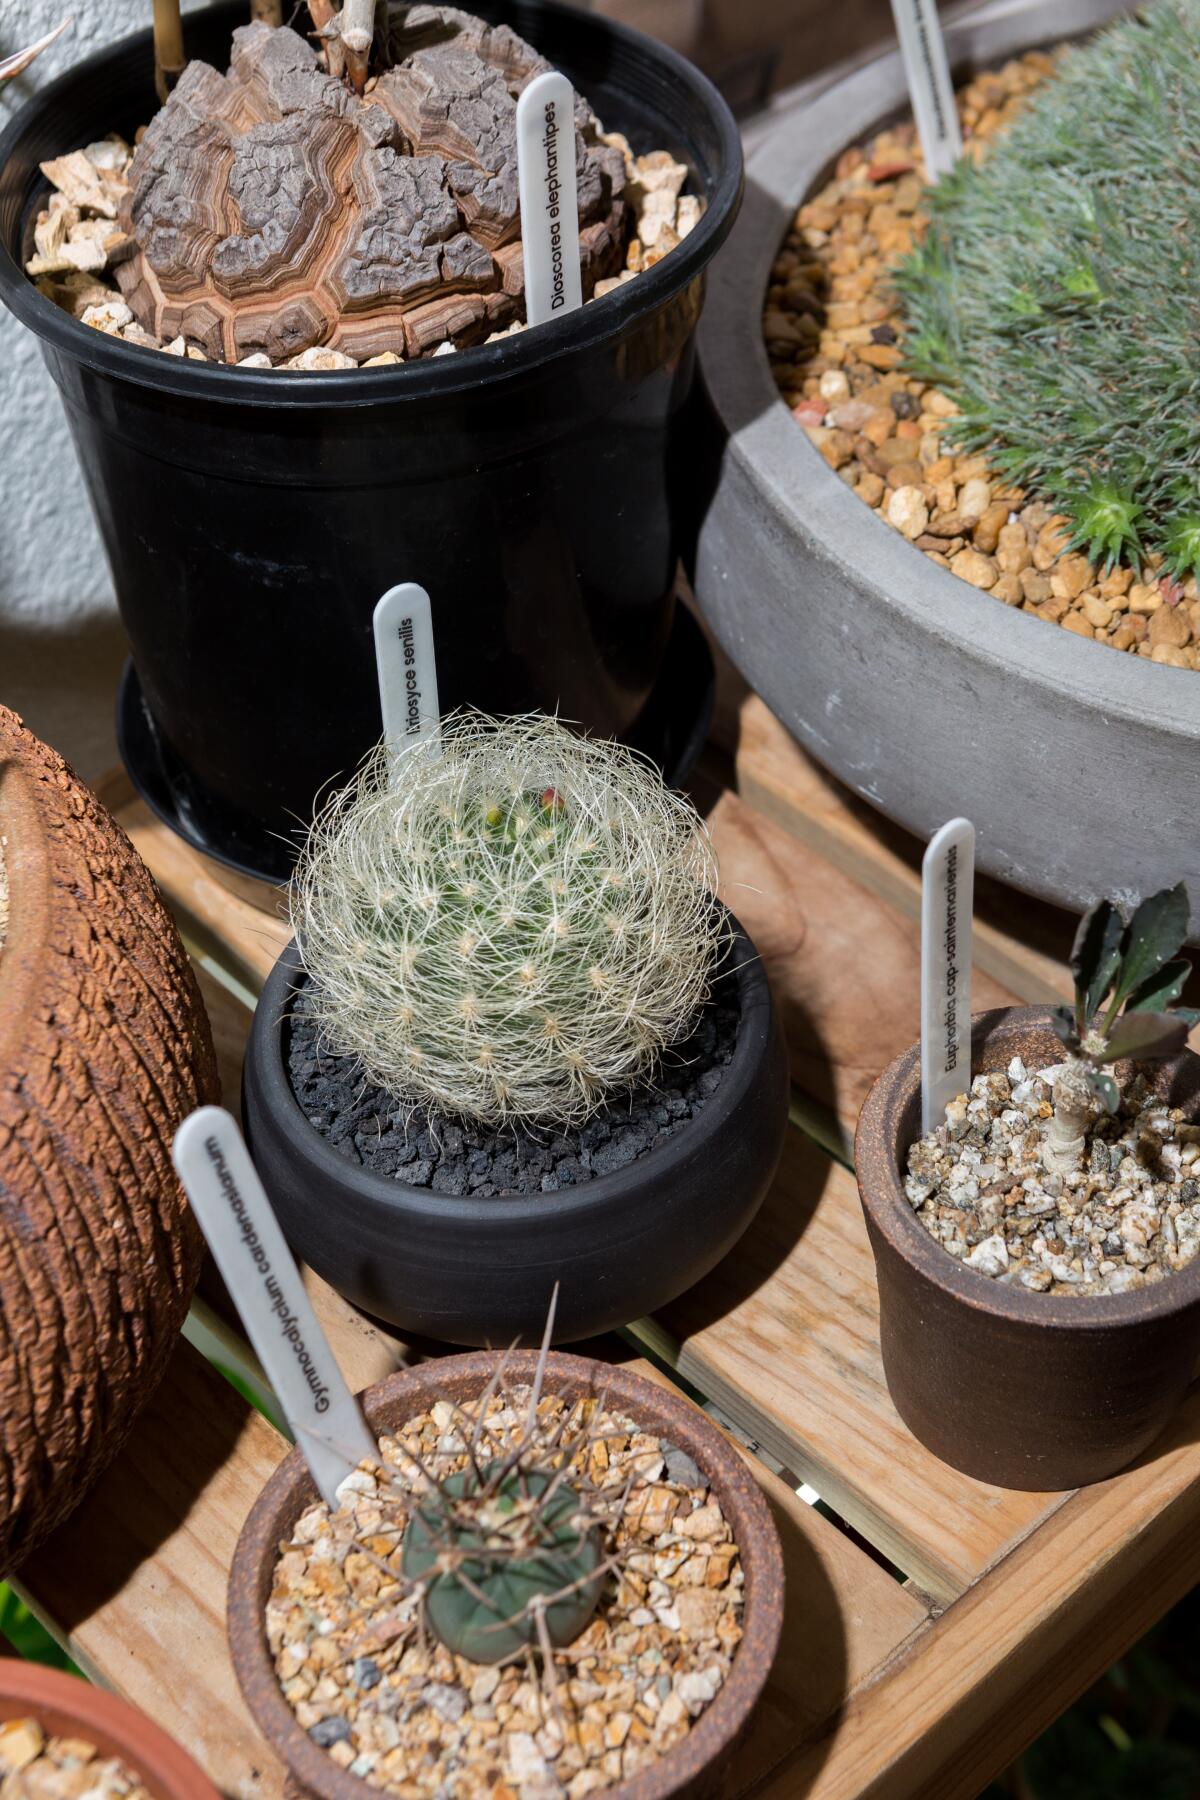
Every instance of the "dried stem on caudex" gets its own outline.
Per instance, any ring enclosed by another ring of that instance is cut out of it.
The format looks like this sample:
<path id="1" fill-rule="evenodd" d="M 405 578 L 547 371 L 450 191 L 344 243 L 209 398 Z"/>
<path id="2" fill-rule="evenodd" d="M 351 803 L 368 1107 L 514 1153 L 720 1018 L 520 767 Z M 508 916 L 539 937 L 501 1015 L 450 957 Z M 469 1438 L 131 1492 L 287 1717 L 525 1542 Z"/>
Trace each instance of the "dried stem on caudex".
<path id="1" fill-rule="evenodd" d="M 377 0 L 344 0 L 339 11 L 330 0 L 309 0 L 309 12 L 315 34 L 323 44 L 330 74 L 346 80 L 356 93 L 362 94 L 369 76 L 372 52 L 376 37 Z"/>
<path id="2" fill-rule="evenodd" d="M 1081 922 L 1071 955 L 1076 995 L 1074 1008 L 1055 1008 L 1053 1023 L 1070 1054 L 1054 1082 L 1054 1110 L 1047 1132 L 1045 1163 L 1055 1173 L 1067 1173 L 1079 1167 L 1087 1132 L 1100 1111 L 1116 1114 L 1122 1093 L 1110 1066 L 1125 1058 L 1137 1062 L 1168 1059 L 1183 1050 L 1190 1028 L 1200 1020 L 1200 1012 L 1175 1006 L 1192 969 L 1188 959 L 1175 957 L 1189 931 L 1189 903 L 1183 883 L 1144 900 L 1129 918 L 1109 900 L 1097 902 Z"/>
<path id="3" fill-rule="evenodd" d="M 170 92 L 179 79 L 186 64 L 180 6 L 180 0 L 153 0 L 153 32 L 155 67 L 155 88 L 161 102 L 165 104 Z"/>

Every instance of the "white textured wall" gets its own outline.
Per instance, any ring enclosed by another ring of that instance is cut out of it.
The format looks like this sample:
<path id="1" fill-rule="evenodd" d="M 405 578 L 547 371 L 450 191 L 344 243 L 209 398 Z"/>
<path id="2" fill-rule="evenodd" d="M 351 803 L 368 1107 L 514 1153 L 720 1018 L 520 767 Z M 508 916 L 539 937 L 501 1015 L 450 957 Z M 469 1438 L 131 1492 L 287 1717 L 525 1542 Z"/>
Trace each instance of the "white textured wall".
<path id="1" fill-rule="evenodd" d="M 35 339 L 0 307 L 0 492 L 0 623 L 61 624 L 106 612 L 112 607 L 110 576 L 90 513 L 58 396 L 44 369 Z M 105 43 L 150 23 L 151 0 L 0 0 L 0 54 L 11 53 L 51 29 L 64 15 L 73 14 L 75 24 L 20 77 L 0 86 L 0 122 L 6 123 L 35 88 Z"/>

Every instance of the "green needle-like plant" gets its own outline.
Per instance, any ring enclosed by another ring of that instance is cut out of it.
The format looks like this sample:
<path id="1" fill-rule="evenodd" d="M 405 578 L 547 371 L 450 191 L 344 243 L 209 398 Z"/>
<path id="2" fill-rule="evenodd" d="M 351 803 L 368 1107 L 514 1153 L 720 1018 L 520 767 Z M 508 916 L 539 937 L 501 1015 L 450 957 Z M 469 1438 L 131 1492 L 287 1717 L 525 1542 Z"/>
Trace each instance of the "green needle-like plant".
<path id="1" fill-rule="evenodd" d="M 1041 497 L 1070 521 L 1074 545 L 1100 566 L 1158 555 L 1167 574 L 1182 579 L 1200 569 L 1200 97 L 1200 0 L 1157 0 L 1061 58 L 1055 73 L 981 162 L 965 160 L 925 196 L 930 225 L 923 243 L 893 274 L 907 319 L 905 345 L 910 371 L 943 387 L 961 406 L 950 435 L 965 450 L 987 452 L 1004 477 Z"/>
<path id="2" fill-rule="evenodd" d="M 691 803 L 667 789 L 654 766 L 621 745 L 582 738 L 543 715 L 499 721 L 468 712 L 443 721 L 440 739 L 377 754 L 355 784 L 334 798 L 313 828 L 294 886 L 293 920 L 326 1040 L 335 1052 L 356 1055 L 369 1078 L 402 1104 L 494 1124 L 515 1118 L 551 1126 L 581 1120 L 608 1096 L 651 1074 L 664 1050 L 686 1038 L 704 1001 L 726 928 L 712 898 L 716 866 L 706 829 Z"/>
<path id="3" fill-rule="evenodd" d="M 1176 1006 L 1192 968 L 1188 958 L 1176 956 L 1189 931 L 1189 901 L 1182 882 L 1143 901 L 1129 917 L 1108 899 L 1096 903 L 1081 921 L 1070 956 L 1075 983 L 1075 1006 L 1055 1009 L 1052 1023 L 1071 1055 L 1054 1082 L 1054 1114 L 1048 1132 L 1047 1157 L 1059 1173 L 1077 1168 L 1088 1128 L 1099 1110 L 1115 1115 L 1120 1105 L 1120 1089 L 1110 1067 L 1123 1058 L 1139 1062 L 1168 1059 L 1183 1050 L 1190 1028 L 1200 1020 L 1200 1012 Z"/>

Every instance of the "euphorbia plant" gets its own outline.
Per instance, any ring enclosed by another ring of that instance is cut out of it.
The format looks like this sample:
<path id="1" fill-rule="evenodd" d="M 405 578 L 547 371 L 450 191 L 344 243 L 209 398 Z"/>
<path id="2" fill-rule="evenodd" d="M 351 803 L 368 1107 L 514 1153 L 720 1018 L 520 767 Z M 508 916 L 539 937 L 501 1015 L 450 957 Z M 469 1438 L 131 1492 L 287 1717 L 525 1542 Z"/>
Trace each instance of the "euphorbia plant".
<path id="1" fill-rule="evenodd" d="M 1054 1081 L 1054 1113 L 1048 1129 L 1046 1159 L 1058 1173 L 1078 1167 L 1088 1129 L 1099 1111 L 1116 1114 L 1122 1096 L 1111 1066 L 1124 1059 L 1140 1062 L 1169 1059 L 1183 1050 L 1190 1028 L 1200 1020 L 1200 1011 L 1176 1006 L 1191 971 L 1190 961 L 1176 956 L 1189 931 L 1189 903 L 1184 883 L 1145 899 L 1129 917 L 1107 898 L 1093 906 L 1081 922 L 1070 957 L 1075 983 L 1075 1006 L 1054 1009 L 1054 1027 L 1071 1054 Z"/>

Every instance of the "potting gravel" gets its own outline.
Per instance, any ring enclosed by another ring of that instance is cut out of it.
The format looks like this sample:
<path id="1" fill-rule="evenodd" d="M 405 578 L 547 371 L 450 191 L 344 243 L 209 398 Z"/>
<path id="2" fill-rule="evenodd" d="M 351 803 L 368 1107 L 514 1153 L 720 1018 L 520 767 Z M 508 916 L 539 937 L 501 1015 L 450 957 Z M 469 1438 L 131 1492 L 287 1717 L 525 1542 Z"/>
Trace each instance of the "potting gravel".
<path id="1" fill-rule="evenodd" d="M 12 1718 L 0 1725 L 0 1792 L 6 1800 L 152 1800 L 147 1788 L 119 1759 L 105 1756 L 85 1737 L 47 1736 L 37 1717 Z"/>
<path id="2" fill-rule="evenodd" d="M 287 1038 L 288 1069 L 293 1092 L 309 1123 L 352 1163 L 410 1185 L 452 1195 L 488 1196 L 547 1193 L 578 1186 L 628 1166 L 688 1128 L 718 1089 L 735 1050 L 740 1018 L 733 981 L 721 982 L 689 1038 L 666 1055 L 657 1082 L 615 1098 L 579 1126 L 542 1132 L 518 1125 L 497 1129 L 462 1120 L 432 1119 L 421 1107 L 406 1111 L 380 1089 L 366 1085 L 356 1059 L 332 1055 L 322 1044 L 305 985 L 298 990 Z"/>
<path id="3" fill-rule="evenodd" d="M 421 1483 L 406 1449 L 439 1479 L 465 1466 L 462 1411 L 440 1401 L 380 1446 L 390 1479 L 364 1467 L 342 1484 L 338 1511 L 317 1503 L 304 1511 L 278 1560 L 266 1616 L 267 1636 L 283 1692 L 299 1723 L 340 1767 L 408 1800 L 576 1800 L 644 1770 L 685 1737 L 694 1721 L 715 1698 L 728 1675 L 741 1632 L 743 1578 L 737 1546 L 719 1504 L 691 1459 L 626 1416 L 591 1400 L 575 1402 L 571 1426 L 590 1424 L 591 1438 L 572 1459 L 613 1502 L 617 1522 L 606 1527 L 607 1551 L 620 1561 L 585 1632 L 555 1656 L 555 1693 L 533 1657 L 488 1666 L 471 1663 L 419 1632 L 419 1595 L 391 1573 L 399 1568 L 406 1518 L 403 1497 Z M 528 1390 L 519 1388 L 491 1400 L 479 1458 L 485 1464 L 498 1461 L 523 1433 Z M 551 1394 L 538 1407 L 543 1435 L 553 1430 L 567 1403 Z"/>
<path id="4" fill-rule="evenodd" d="M 946 1107 L 946 1122 L 910 1148 L 905 1192 L 920 1222 L 948 1252 L 982 1277 L 1053 1295 L 1119 1294 L 1154 1283 L 1187 1266 L 1200 1250 L 1200 1126 L 1186 1123 L 1180 1109 L 1167 1107 L 1139 1073 L 1126 1083 L 1117 1115 L 1100 1114 L 1087 1136 L 1078 1169 L 1062 1174 L 1051 1171 L 1043 1157 L 1057 1066 L 1032 1073 L 1016 1058 L 1005 1071 L 975 1077 L 970 1090 Z"/>
<path id="5" fill-rule="evenodd" d="M 922 236 L 928 221 L 920 208 L 925 168 L 914 127 L 906 121 L 841 154 L 832 181 L 799 207 L 773 268 L 762 326 L 777 386 L 816 450 L 869 507 L 936 563 L 997 600 L 1091 640 L 1174 667 L 1200 668 L 1200 590 L 1193 576 L 1181 585 L 1160 575 L 1161 558 L 1150 556 L 1143 571 L 1119 566 L 1104 574 L 1071 548 L 1065 518 L 997 475 L 985 455 L 960 455 L 942 437 L 958 405 L 938 388 L 904 375 L 904 322 L 888 273 Z M 1054 57 L 1034 51 L 972 81 L 957 96 L 968 154 L 980 154 L 1054 70 Z"/>

